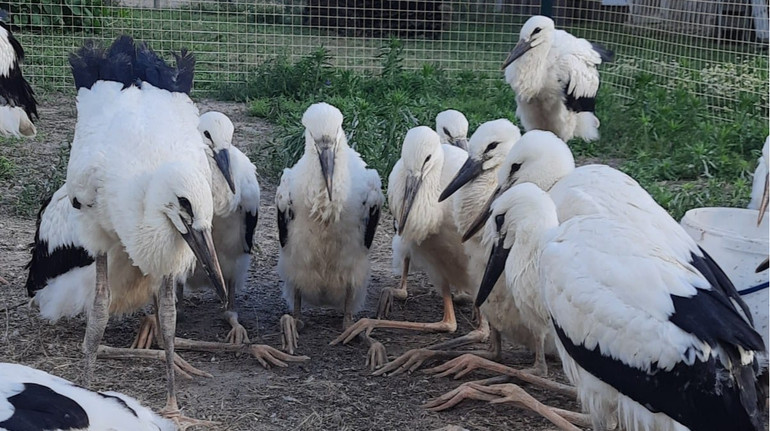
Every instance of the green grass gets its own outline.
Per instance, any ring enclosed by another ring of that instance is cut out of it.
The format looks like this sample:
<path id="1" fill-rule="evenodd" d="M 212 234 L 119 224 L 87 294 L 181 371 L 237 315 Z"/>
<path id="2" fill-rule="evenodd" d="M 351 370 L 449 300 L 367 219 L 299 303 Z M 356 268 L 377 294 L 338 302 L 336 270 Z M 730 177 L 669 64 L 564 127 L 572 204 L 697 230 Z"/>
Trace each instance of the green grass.
<path id="1" fill-rule="evenodd" d="M 4 156 L 0 156 L 0 180 L 10 180 L 14 175 L 16 168 L 14 163 L 10 160 Z"/>
<path id="2" fill-rule="evenodd" d="M 407 130 L 418 125 L 434 126 L 435 115 L 443 109 L 454 108 L 466 114 L 473 130 L 482 122 L 506 117 L 516 123 L 514 95 L 505 82 L 483 74 L 467 72 L 448 72 L 429 65 L 415 71 L 404 69 L 402 43 L 394 39 L 380 54 L 381 67 L 378 72 L 354 72 L 334 67 L 328 52 L 320 49 L 296 62 L 281 58 L 265 63 L 252 74 L 245 85 L 222 88 L 221 97 L 249 101 L 252 114 L 276 123 L 276 134 L 269 146 L 271 166 L 266 174 L 279 175 L 282 168 L 292 165 L 304 151 L 303 129 L 300 122 L 301 115 L 310 104 L 323 100 L 338 107 L 345 116 L 344 126 L 351 145 L 379 172 L 384 182 L 400 154 L 401 143 Z M 678 220 L 687 209 L 700 206 L 746 206 L 750 192 L 752 172 L 768 129 L 766 114 L 757 115 L 755 107 L 763 102 L 757 96 L 743 95 L 738 109 L 720 112 L 723 121 L 716 121 L 714 110 L 685 86 L 671 86 L 669 80 L 639 71 L 632 79 L 630 89 L 622 91 L 610 84 L 603 84 L 598 100 L 597 113 L 602 122 L 600 140 L 590 143 L 574 140 L 570 144 L 577 156 L 610 161 L 635 178 Z"/>

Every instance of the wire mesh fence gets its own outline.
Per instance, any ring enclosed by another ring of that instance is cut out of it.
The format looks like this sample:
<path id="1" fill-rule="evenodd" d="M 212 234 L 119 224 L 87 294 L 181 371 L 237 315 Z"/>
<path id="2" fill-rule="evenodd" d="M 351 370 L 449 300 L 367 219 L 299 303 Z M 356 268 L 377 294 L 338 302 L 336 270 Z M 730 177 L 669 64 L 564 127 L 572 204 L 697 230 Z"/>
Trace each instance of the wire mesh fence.
<path id="1" fill-rule="evenodd" d="M 91 38 L 107 41 L 124 32 L 147 42 L 160 53 L 187 47 L 197 54 L 196 92 L 210 90 L 220 83 L 242 83 L 256 66 L 275 56 L 301 57 L 322 46 L 330 52 L 335 66 L 356 70 L 376 70 L 381 64 L 378 54 L 391 37 L 403 38 L 405 68 L 419 68 L 428 62 L 449 71 L 470 70 L 499 80 L 501 62 L 516 42 L 521 24 L 530 16 L 541 12 L 540 0 L 310 0 L 19 0 L 0 2 L 0 6 L 10 10 L 13 27 L 27 54 L 25 73 L 41 89 L 69 89 L 73 87 L 66 56 Z M 555 0 L 550 12 L 559 27 L 615 50 L 616 62 L 601 66 L 604 83 L 622 91 L 637 83 L 640 72 L 653 78 L 651 83 L 673 88 L 679 85 L 700 96 L 710 107 L 729 110 L 742 109 L 768 115 L 768 0 Z"/>

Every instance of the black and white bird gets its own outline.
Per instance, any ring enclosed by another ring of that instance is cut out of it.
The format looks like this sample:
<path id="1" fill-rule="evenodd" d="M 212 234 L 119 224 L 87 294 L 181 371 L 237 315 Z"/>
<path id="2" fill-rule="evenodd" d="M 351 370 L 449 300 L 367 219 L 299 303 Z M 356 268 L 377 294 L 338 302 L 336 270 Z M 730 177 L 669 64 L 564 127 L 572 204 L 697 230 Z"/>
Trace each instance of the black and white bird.
<path id="1" fill-rule="evenodd" d="M 158 415 L 131 397 L 117 392 L 95 392 L 76 385 L 67 380 L 33 368 L 18 364 L 0 363 L 0 430 L 14 431 L 35 430 L 63 431 L 67 430 L 100 431 L 106 430 L 123 431 L 172 431 L 178 429 L 173 422 Z"/>
<path id="2" fill-rule="evenodd" d="M 441 144 L 447 144 L 455 146 L 466 151 L 468 150 L 468 137 L 467 137 L 469 125 L 468 121 L 464 114 L 456 110 L 450 109 L 440 112 L 436 117 L 436 131 L 440 138 Z"/>
<path id="3" fill-rule="evenodd" d="M 119 36 L 107 50 L 89 41 L 69 58 L 78 93 L 77 102 L 78 117 L 67 172 L 66 186 L 69 200 L 77 210 L 78 232 L 84 247 L 95 259 L 95 293 L 93 305 L 89 310 L 84 347 L 85 358 L 84 383 L 88 385 L 94 370 L 97 350 L 109 317 L 111 291 L 108 282 L 109 257 L 117 250 L 123 250 L 137 268 L 150 279 L 151 294 L 157 298 L 158 312 L 166 362 L 168 398 L 163 413 L 179 419 L 174 370 L 174 341 L 176 322 L 175 283 L 187 277 L 197 263 L 202 265 L 223 298 L 227 295 L 211 237 L 213 210 L 211 175 L 204 144 L 198 131 L 198 109 L 189 97 L 193 79 L 194 57 L 186 51 L 176 56 L 176 67 L 171 67 L 144 44 L 136 45 L 131 37 Z"/>
<path id="4" fill-rule="evenodd" d="M 298 331 L 301 327 L 301 307 L 303 303 L 334 307 L 343 311 L 343 330 L 351 325 L 353 315 L 363 306 L 370 277 L 369 251 L 376 231 L 384 198 L 378 173 L 367 166 L 358 153 L 349 146 L 342 126 L 343 116 L 337 108 L 326 103 L 316 103 L 307 108 L 301 120 L 305 128 L 305 153 L 294 166 L 284 170 L 275 198 L 277 210 L 280 245 L 278 272 L 283 282 L 283 296 L 293 313 L 284 315 L 281 320 L 284 349 L 291 353 L 297 348 Z"/>
<path id="5" fill-rule="evenodd" d="M 33 90 L 22 74 L 21 65 L 24 59 L 24 49 L 12 33 L 7 22 L 7 12 L 0 9 L 0 135 L 4 136 L 25 137 L 34 137 L 36 133 L 36 128 L 33 122 L 38 116 L 37 111 L 37 103 L 35 99 Z"/>
<path id="6" fill-rule="evenodd" d="M 551 131 L 566 142 L 576 137 L 589 141 L 598 139 L 600 121 L 595 115 L 595 101 L 600 82 L 597 66 L 613 60 L 614 54 L 598 44 L 576 37 L 565 31 L 556 29 L 553 20 L 544 16 L 537 15 L 528 19 L 521 28 L 518 42 L 501 66 L 505 71 L 505 78 L 516 94 L 517 109 L 516 114 L 526 131 L 537 129 Z"/>

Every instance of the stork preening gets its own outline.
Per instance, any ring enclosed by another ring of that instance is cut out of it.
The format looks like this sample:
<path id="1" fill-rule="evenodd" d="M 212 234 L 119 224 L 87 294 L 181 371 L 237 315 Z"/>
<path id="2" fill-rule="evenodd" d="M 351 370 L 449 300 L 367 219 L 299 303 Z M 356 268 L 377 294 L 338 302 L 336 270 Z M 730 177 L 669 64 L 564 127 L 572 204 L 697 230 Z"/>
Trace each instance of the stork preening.
<path id="1" fill-rule="evenodd" d="M 441 144 L 447 144 L 455 146 L 466 151 L 468 150 L 468 140 L 467 136 L 469 125 L 468 121 L 464 114 L 456 110 L 449 109 L 441 112 L 436 117 L 436 131 L 439 135 Z"/>
<path id="2" fill-rule="evenodd" d="M 343 116 L 337 108 L 326 103 L 317 103 L 308 108 L 301 119 L 305 129 L 305 153 L 294 166 L 284 170 L 276 195 L 276 201 L 280 247 L 278 271 L 283 281 L 283 295 L 294 315 L 282 316 L 281 323 L 284 349 L 291 353 L 298 347 L 298 330 L 302 328 L 301 307 L 303 302 L 315 305 L 335 307 L 343 311 L 343 330 L 352 324 L 352 316 L 363 306 L 370 277 L 369 250 L 373 241 L 384 200 L 379 176 L 375 170 L 369 169 L 358 153 L 349 146 L 342 126 Z M 385 360 L 382 344 L 373 343 L 370 359 L 377 363 Z"/>
<path id="3" fill-rule="evenodd" d="M 9 431 L 32 430 L 69 430 L 98 431 L 108 430 L 121 431 L 173 431 L 177 429 L 173 422 L 158 415 L 131 397 L 117 392 L 94 392 L 76 385 L 67 380 L 36 369 L 18 364 L 0 363 L 0 429 Z"/>
<path id="4" fill-rule="evenodd" d="M 35 99 L 33 90 L 22 74 L 21 65 L 24 59 L 24 50 L 20 43 L 13 35 L 7 23 L 7 11 L 0 9 L 0 135 L 4 136 L 25 137 L 33 137 L 37 134 L 33 119 L 38 118 L 37 109 L 37 103 Z"/>
<path id="5" fill-rule="evenodd" d="M 442 321 L 428 323 L 385 320 L 361 318 L 331 343 L 348 342 L 359 333 L 377 328 L 389 328 L 439 332 L 454 332 L 457 326 L 452 298 L 452 292 L 475 295 L 475 288 L 469 272 L 467 259 L 452 217 L 453 200 L 438 202 L 439 195 L 451 181 L 467 158 L 467 152 L 450 145 L 442 145 L 436 132 L 424 125 L 409 130 L 405 136 L 400 159 L 393 168 L 389 178 L 388 198 L 390 208 L 397 220 L 397 233 L 400 245 L 416 267 L 424 269 L 434 286 L 440 290 L 444 308 Z"/>
<path id="6" fill-rule="evenodd" d="M 613 60 L 614 54 L 602 46 L 574 36 L 562 30 L 555 29 L 553 19 L 537 15 L 528 19 L 521 28 L 518 42 L 501 66 L 505 71 L 505 78 L 516 94 L 517 109 L 516 114 L 526 131 L 537 129 L 551 131 L 566 142 L 576 137 L 589 141 L 598 139 L 600 121 L 595 115 L 595 101 L 600 82 L 597 66 Z"/>

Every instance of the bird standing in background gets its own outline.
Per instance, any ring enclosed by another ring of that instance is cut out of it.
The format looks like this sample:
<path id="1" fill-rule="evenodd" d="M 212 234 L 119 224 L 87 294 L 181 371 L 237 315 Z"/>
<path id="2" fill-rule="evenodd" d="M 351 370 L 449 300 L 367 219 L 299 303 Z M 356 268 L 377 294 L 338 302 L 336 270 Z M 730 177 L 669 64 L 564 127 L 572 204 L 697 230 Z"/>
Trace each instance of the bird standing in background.
<path id="1" fill-rule="evenodd" d="M 24 51 L 20 43 L 13 35 L 6 21 L 8 17 L 6 10 L 0 9 L 0 135 L 4 136 L 25 137 L 34 137 L 36 133 L 36 128 L 33 122 L 33 118 L 38 118 L 37 109 L 37 103 L 35 99 L 33 90 L 22 74 L 21 65 L 24 59 Z"/>
<path id="2" fill-rule="evenodd" d="M 441 144 L 447 144 L 452 145 L 466 151 L 468 150 L 468 139 L 467 137 L 469 125 L 467 118 L 459 111 L 450 109 L 440 112 L 436 117 L 436 132 L 439 135 Z"/>
<path id="3" fill-rule="evenodd" d="M 553 19 L 538 15 L 528 19 L 521 28 L 519 41 L 501 66 L 505 71 L 505 78 L 516 94 L 517 109 L 516 114 L 526 131 L 537 129 L 551 131 L 566 142 L 576 136 L 589 142 L 598 139 L 600 122 L 595 115 L 595 101 L 600 82 L 597 66 L 603 62 L 613 61 L 614 54 L 599 45 L 574 36 L 562 30 L 555 29 Z"/>
<path id="4" fill-rule="evenodd" d="M 363 306 L 370 277 L 369 251 L 374 238 L 384 200 L 379 176 L 375 170 L 369 169 L 358 153 L 349 146 L 342 126 L 343 116 L 337 108 L 326 103 L 317 103 L 308 108 L 301 119 L 305 129 L 305 153 L 294 166 L 284 170 L 276 195 L 280 248 L 278 272 L 283 282 L 283 295 L 294 315 L 281 316 L 283 348 L 292 354 L 298 344 L 298 331 L 304 325 L 300 319 L 302 303 L 335 307 L 343 311 L 343 330 L 351 325 L 353 315 Z M 369 362 L 379 364 L 384 363 L 384 347 L 378 343 L 371 343 Z"/>
<path id="5" fill-rule="evenodd" d="M 769 173 L 768 165 L 770 162 L 770 136 L 768 136 L 763 146 L 753 177 L 751 196 L 750 202 L 747 208 L 752 209 L 757 209 L 759 213 L 758 216 L 758 226 L 768 209 L 768 197 L 769 199 L 768 189 L 770 186 L 768 173 Z"/>

